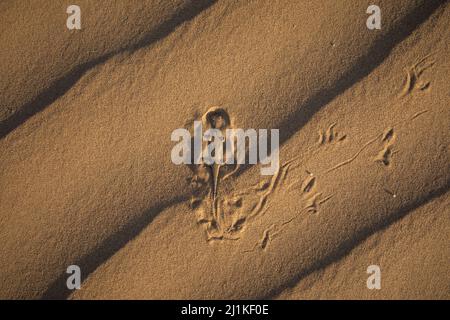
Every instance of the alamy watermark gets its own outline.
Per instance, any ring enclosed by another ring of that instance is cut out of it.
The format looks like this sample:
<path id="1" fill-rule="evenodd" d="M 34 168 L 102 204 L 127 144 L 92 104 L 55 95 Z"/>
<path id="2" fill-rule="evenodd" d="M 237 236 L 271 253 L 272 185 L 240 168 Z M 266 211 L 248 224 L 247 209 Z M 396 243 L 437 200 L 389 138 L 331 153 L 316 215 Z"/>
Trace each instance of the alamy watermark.
<path id="1" fill-rule="evenodd" d="M 366 282 L 367 288 L 371 290 L 375 289 L 380 290 L 381 288 L 381 270 L 379 266 L 377 265 L 371 265 L 367 267 L 367 274 L 370 274 Z"/>
<path id="2" fill-rule="evenodd" d="M 214 108 L 206 114 L 204 121 L 194 121 L 193 128 L 193 137 L 187 129 L 183 128 L 179 128 L 174 130 L 171 135 L 171 141 L 178 142 L 173 148 L 171 154 L 171 159 L 173 163 L 177 165 L 184 164 L 229 165 L 236 164 L 240 165 L 245 164 L 262 164 L 260 171 L 262 175 L 273 175 L 279 170 L 279 129 L 250 129 L 228 128 L 230 124 L 228 114 L 222 109 L 218 108 Z M 204 125 L 210 127 L 203 133 Z M 270 143 L 270 150 L 267 149 Z"/>
<path id="3" fill-rule="evenodd" d="M 188 130 L 183 128 L 175 129 L 172 133 L 171 140 L 179 142 L 173 148 L 171 154 L 171 159 L 174 164 L 205 164 L 210 165 L 217 164 L 221 165 L 226 164 L 245 164 L 248 157 L 248 164 L 257 164 L 259 159 L 260 164 L 268 166 L 260 168 L 262 175 L 274 175 L 279 167 L 279 129 L 270 129 L 270 152 L 268 152 L 268 129 L 256 129 L 226 129 L 224 134 L 220 129 L 208 129 L 202 134 L 202 125 L 201 121 L 194 121 L 194 136 L 192 140 L 191 134 Z"/>
<path id="4" fill-rule="evenodd" d="M 366 19 L 366 25 L 369 30 L 373 30 L 375 29 L 380 30 L 381 28 L 381 10 L 379 6 L 375 5 L 371 5 L 367 8 L 366 13 L 371 15 Z"/>
<path id="5" fill-rule="evenodd" d="M 69 6 L 68 6 L 66 11 L 69 15 L 66 21 L 66 27 L 70 30 L 80 30 L 81 28 L 81 8 L 77 5 L 71 5 Z"/>
<path id="6" fill-rule="evenodd" d="M 73 290 L 75 289 L 79 290 L 81 287 L 81 270 L 79 266 L 77 265 L 71 265 L 67 267 L 66 273 L 71 275 L 67 278 L 66 283 L 66 285 L 69 290 Z"/>

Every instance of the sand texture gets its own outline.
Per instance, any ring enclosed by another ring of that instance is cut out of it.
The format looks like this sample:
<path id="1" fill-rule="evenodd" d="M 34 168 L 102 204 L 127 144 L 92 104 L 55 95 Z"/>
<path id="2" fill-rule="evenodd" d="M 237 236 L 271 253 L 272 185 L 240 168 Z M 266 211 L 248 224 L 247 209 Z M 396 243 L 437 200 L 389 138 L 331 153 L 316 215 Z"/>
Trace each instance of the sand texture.
<path id="1" fill-rule="evenodd" d="M 0 299 L 42 299 L 450 299 L 450 76 L 450 5 L 447 1 L 423 0 L 376 1 L 382 12 L 382 30 L 368 30 L 366 9 L 372 1 L 192 0 L 160 1 L 78 1 L 82 14 L 82 30 L 66 29 L 67 1 L 6 1 L 0 2 L 0 244 Z M 203 121 L 211 108 L 219 108 L 232 128 L 277 128 L 280 133 L 280 167 L 273 176 L 260 175 L 260 164 L 218 169 L 217 176 L 200 165 L 175 165 L 171 160 L 171 132 L 178 128 L 193 129 L 194 121 Z M 73 264 L 82 268 L 81 290 L 68 291 L 66 267 Z M 381 266 L 382 289 L 370 291 L 366 285 L 368 265 Z"/>

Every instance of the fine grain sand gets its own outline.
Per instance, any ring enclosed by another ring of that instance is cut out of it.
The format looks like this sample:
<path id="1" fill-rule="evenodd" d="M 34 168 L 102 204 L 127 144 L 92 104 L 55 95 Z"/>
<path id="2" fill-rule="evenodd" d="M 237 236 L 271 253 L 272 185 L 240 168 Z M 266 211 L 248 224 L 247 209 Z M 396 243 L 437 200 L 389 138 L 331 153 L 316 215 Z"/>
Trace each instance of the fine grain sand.
<path id="1" fill-rule="evenodd" d="M 81 0 L 82 30 L 68 30 L 65 26 L 67 1 L 4 1 L 0 3 L 0 243 L 0 298 L 112 299 L 256 299 L 450 299 L 450 152 L 450 6 L 447 1 L 421 0 L 376 1 L 382 12 L 382 30 L 366 29 L 367 9 L 372 1 L 268 1 L 145 0 L 108 2 Z M 174 165 L 171 161 L 171 132 L 178 128 L 193 129 L 193 121 L 202 120 L 212 107 L 219 107 L 234 128 L 275 128 L 280 130 L 280 169 L 272 176 L 261 176 L 260 165 L 244 165 L 233 171 L 205 174 L 203 166 Z M 82 268 L 82 288 L 73 292 L 66 288 L 66 268 L 74 263 Z M 381 266 L 381 290 L 368 290 L 366 268 L 371 265 Z"/>

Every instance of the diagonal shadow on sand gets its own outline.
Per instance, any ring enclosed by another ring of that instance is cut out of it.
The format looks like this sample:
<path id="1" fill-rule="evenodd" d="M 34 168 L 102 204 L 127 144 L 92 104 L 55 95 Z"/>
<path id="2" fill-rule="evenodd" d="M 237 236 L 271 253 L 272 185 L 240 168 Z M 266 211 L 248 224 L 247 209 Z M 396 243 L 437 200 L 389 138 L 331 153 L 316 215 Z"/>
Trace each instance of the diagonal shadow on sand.
<path id="1" fill-rule="evenodd" d="M 174 31 L 176 27 L 192 19 L 205 10 L 213 5 L 218 0 L 196 0 L 191 6 L 181 9 L 179 13 L 159 25 L 155 31 L 147 35 L 140 41 L 134 45 L 125 47 L 97 58 L 83 64 L 77 66 L 66 75 L 54 81 L 49 88 L 39 94 L 33 100 L 19 108 L 14 114 L 0 123 L 0 140 L 16 128 L 25 122 L 26 120 L 44 109 L 66 93 L 84 74 L 94 67 L 105 62 L 112 57 L 122 52 L 132 52 L 144 47 L 148 46 L 164 38 Z"/>
<path id="2" fill-rule="evenodd" d="M 140 216 L 132 220 L 119 231 L 112 235 L 101 243 L 94 251 L 84 256 L 79 260 L 72 263 L 81 267 L 83 280 L 84 279 L 101 265 L 141 232 L 145 226 L 149 225 L 157 215 L 161 211 L 180 202 L 188 200 L 188 197 L 179 197 L 165 203 L 162 203 L 149 209 Z M 61 270 L 61 276 L 56 279 L 49 287 L 43 295 L 41 299 L 65 299 L 70 295 L 71 291 L 67 289 L 66 284 L 67 275 L 64 270 Z"/>
<path id="3" fill-rule="evenodd" d="M 434 191 L 418 201 L 411 203 L 394 214 L 380 224 L 366 229 L 355 235 L 353 239 L 342 243 L 336 248 L 332 254 L 321 260 L 316 261 L 309 269 L 297 275 L 284 285 L 273 289 L 270 293 L 262 297 L 258 297 L 257 299 L 273 299 L 280 295 L 285 290 L 295 287 L 302 279 L 316 271 L 322 269 L 331 264 L 338 261 L 350 253 L 356 246 L 364 241 L 377 232 L 388 228 L 392 224 L 400 220 L 406 216 L 412 211 L 441 196 L 447 193 L 450 187 L 450 181 L 448 181 L 447 185 L 440 189 Z"/>

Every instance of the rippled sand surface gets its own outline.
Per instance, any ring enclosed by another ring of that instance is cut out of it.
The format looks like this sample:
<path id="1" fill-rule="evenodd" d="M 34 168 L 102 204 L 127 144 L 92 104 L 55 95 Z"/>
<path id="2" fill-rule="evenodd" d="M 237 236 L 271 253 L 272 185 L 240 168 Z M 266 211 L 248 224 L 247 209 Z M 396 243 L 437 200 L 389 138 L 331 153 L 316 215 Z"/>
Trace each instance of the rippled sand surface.
<path id="1" fill-rule="evenodd" d="M 176 299 L 449 299 L 450 171 L 450 86 L 450 5 L 445 1 L 377 1 L 382 13 L 382 30 L 369 30 L 366 26 L 368 1 L 225 1 L 188 0 L 166 1 L 120 1 L 106 5 L 99 1 L 78 0 L 82 15 L 82 30 L 67 30 L 65 1 L 4 1 L 0 3 L 0 223 L 0 298 L 99 299 Z M 231 128 L 280 129 L 280 167 L 273 176 L 260 175 L 260 164 L 214 169 L 199 165 L 175 165 L 170 158 L 172 148 L 171 133 L 179 127 L 192 131 L 194 122 L 207 120 L 211 110 L 219 110 Z M 67 266 L 76 264 L 82 269 L 81 290 L 71 291 L 66 288 Z M 380 266 L 381 289 L 369 290 L 366 285 L 369 265 Z"/>

